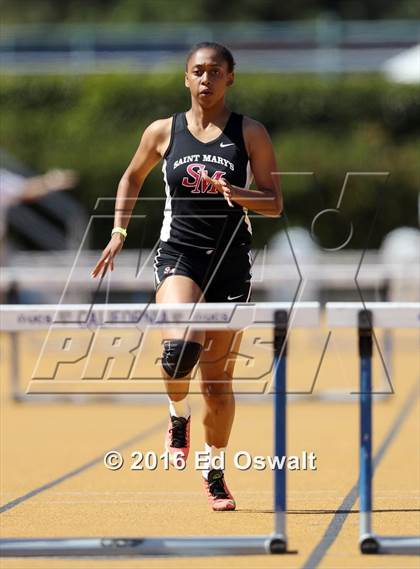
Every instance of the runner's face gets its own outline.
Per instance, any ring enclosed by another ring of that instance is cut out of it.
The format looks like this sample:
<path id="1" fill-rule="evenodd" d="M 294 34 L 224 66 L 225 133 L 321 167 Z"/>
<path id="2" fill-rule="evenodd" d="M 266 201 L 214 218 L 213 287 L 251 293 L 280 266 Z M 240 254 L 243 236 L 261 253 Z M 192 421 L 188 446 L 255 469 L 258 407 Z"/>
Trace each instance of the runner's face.
<path id="1" fill-rule="evenodd" d="M 233 72 L 228 71 L 227 62 L 220 57 L 215 50 L 207 48 L 198 50 L 190 58 L 185 76 L 185 84 L 190 90 L 192 97 L 198 100 L 201 106 L 210 107 L 224 97 L 227 87 L 233 83 Z"/>

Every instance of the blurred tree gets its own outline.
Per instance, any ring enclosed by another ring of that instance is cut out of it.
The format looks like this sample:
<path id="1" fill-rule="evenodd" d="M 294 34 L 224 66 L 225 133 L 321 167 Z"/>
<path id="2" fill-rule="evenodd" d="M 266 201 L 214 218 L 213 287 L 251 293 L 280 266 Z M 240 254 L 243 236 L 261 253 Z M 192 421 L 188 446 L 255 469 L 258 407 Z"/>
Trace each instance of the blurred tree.
<path id="1" fill-rule="evenodd" d="M 395 85 L 378 76 L 364 75 L 360 76 L 325 78 L 297 75 L 246 75 L 239 72 L 235 86 L 228 97 L 229 107 L 263 122 L 272 136 L 281 172 L 316 172 L 314 180 L 304 176 L 285 176 L 282 180 L 288 214 L 293 223 L 310 227 L 312 216 L 321 208 L 335 205 L 346 172 L 391 172 L 386 188 L 387 201 L 376 227 L 373 247 L 379 246 L 382 238 L 390 229 L 403 225 L 416 226 L 419 182 L 420 103 L 417 86 Z M 90 212 L 98 197 L 114 198 L 118 181 L 137 147 L 142 131 L 151 121 L 188 108 L 190 101 L 180 70 L 171 74 L 144 74 L 80 76 L 64 75 L 3 76 L 0 87 L 0 140 L 20 160 L 40 172 L 56 167 L 76 169 L 80 174 L 80 183 L 73 193 Z M 345 200 L 346 214 L 359 213 L 358 223 L 368 226 L 374 201 L 382 187 L 375 187 L 370 178 L 351 182 L 351 198 Z M 164 198 L 164 185 L 160 168 L 156 167 L 146 180 L 141 196 L 161 199 L 147 214 L 152 228 L 160 227 Z M 94 246 L 101 247 L 110 230 L 106 223 L 95 231 Z M 335 225 L 323 225 L 322 234 L 328 243 Z M 255 235 L 255 245 L 260 246 L 268 235 L 265 231 Z M 364 232 L 352 241 L 352 247 L 364 246 Z M 110 213 L 111 202 L 104 202 L 106 213 Z M 143 202 L 136 207 L 140 212 L 145 206 Z M 153 239 L 152 231 L 146 238 Z"/>

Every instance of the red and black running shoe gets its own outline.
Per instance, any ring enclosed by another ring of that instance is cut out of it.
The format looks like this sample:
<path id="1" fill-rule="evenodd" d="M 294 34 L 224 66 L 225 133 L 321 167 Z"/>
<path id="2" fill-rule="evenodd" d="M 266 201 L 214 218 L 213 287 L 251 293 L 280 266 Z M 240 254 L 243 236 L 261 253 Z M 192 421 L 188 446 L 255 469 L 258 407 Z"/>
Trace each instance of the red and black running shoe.
<path id="1" fill-rule="evenodd" d="M 221 470 L 214 469 L 209 472 L 207 481 L 204 478 L 205 488 L 209 503 L 214 511 L 224 511 L 235 510 L 236 504 L 234 499 L 228 488 L 224 479 L 224 472 Z"/>
<path id="2" fill-rule="evenodd" d="M 190 440 L 190 418 L 186 419 L 183 417 L 170 416 L 169 422 L 165 440 L 165 448 L 169 455 L 169 462 L 174 465 L 180 463 L 176 463 L 177 458 L 182 458 L 185 462 L 189 454 Z"/>

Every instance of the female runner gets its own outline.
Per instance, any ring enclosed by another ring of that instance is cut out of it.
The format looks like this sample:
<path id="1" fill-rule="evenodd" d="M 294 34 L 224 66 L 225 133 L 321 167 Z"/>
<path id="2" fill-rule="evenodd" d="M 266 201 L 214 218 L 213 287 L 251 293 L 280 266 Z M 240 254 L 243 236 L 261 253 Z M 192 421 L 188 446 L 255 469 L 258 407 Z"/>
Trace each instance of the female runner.
<path id="1" fill-rule="evenodd" d="M 191 95 L 190 110 L 151 123 L 145 130 L 136 153 L 119 183 L 116 200 L 114 226 L 110 241 L 92 272 L 93 277 L 114 269 L 114 258 L 122 248 L 133 207 L 145 179 L 153 167 L 162 159 L 166 194 L 166 202 L 159 246 L 154 260 L 156 296 L 156 303 L 245 302 L 250 301 L 251 283 L 250 260 L 251 226 L 247 213 L 248 209 L 266 216 L 275 217 L 280 215 L 283 207 L 278 177 L 271 174 L 277 171 L 275 157 L 270 137 L 261 123 L 227 109 L 224 96 L 234 81 L 234 60 L 230 51 L 220 44 L 205 42 L 194 46 L 186 58 L 185 84 Z M 234 419 L 235 403 L 232 387 L 232 375 L 243 332 L 230 330 L 204 331 L 171 329 L 163 332 L 162 373 L 169 399 L 169 422 L 166 438 L 166 448 L 173 462 L 179 456 L 188 457 L 190 427 L 189 382 L 196 363 L 200 365 L 204 412 L 205 449 L 209 458 L 208 468 L 203 473 L 205 489 L 212 510 L 235 510 L 235 502 L 225 482 L 223 469 L 211 468 L 215 457 L 224 455 Z M 257 189 L 248 189 L 253 175 Z"/>

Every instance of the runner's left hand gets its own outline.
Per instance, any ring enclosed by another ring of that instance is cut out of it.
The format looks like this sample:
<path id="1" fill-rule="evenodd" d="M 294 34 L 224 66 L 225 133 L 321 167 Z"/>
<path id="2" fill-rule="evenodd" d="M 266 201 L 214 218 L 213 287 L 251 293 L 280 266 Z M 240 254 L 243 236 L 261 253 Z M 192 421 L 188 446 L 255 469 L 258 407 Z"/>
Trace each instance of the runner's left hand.
<path id="1" fill-rule="evenodd" d="M 218 191 L 223 194 L 228 203 L 230 207 L 234 207 L 234 206 L 231 200 L 233 199 L 232 191 L 232 187 L 226 180 L 222 178 L 219 180 L 215 180 L 211 178 L 203 171 L 202 175 L 206 181 L 211 183 L 216 189 Z"/>

